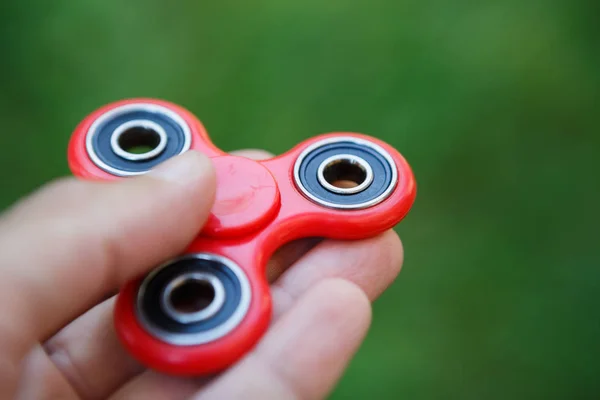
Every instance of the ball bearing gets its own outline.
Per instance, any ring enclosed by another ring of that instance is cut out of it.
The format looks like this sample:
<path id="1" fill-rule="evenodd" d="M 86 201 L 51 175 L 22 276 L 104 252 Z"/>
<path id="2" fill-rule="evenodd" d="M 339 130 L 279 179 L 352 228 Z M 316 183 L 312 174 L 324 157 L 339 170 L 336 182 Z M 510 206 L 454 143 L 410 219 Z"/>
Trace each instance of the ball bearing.
<path id="1" fill-rule="evenodd" d="M 249 307 L 251 298 L 250 285 L 247 277 L 240 267 L 232 261 L 222 256 L 206 253 L 195 253 L 186 255 L 171 261 L 153 271 L 142 282 L 137 292 L 136 309 L 138 319 L 144 328 L 153 336 L 162 341 L 176 345 L 197 345 L 210 342 L 224 336 L 236 327 L 243 319 Z"/>
<path id="2" fill-rule="evenodd" d="M 191 134 L 189 126 L 178 114 L 166 107 L 148 103 L 134 103 L 115 108 L 103 114 L 92 123 L 86 135 L 86 150 L 89 157 L 96 166 L 111 174 L 122 177 L 142 174 L 170 158 L 189 150 L 191 143 Z"/>
<path id="3" fill-rule="evenodd" d="M 306 148 L 299 156 L 294 165 L 294 180 L 297 187 L 303 195 L 318 204 L 326 207 L 338 209 L 362 209 L 374 206 L 385 200 L 395 188 L 398 180 L 398 174 L 396 166 L 391 156 L 381 147 L 369 141 L 354 137 L 338 137 L 321 140 Z"/>

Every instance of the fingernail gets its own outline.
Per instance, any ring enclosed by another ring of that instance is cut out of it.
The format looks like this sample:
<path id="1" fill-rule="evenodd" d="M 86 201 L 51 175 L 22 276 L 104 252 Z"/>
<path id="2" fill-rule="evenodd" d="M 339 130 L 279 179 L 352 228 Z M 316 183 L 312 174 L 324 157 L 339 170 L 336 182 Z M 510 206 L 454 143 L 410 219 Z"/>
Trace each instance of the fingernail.
<path id="1" fill-rule="evenodd" d="M 189 184 L 195 182 L 202 177 L 212 173 L 212 164 L 209 158 L 196 151 L 189 151 L 185 153 L 168 160 L 149 172 L 149 176 L 167 181 L 182 184 Z"/>

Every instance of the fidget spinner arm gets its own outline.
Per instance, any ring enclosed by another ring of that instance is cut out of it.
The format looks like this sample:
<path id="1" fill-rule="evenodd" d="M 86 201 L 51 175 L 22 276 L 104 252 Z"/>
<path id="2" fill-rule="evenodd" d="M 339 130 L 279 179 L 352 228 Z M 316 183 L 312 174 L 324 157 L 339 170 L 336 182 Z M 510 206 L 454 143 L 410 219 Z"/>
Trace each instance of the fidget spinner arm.
<path id="1" fill-rule="evenodd" d="M 356 133 L 331 133 L 307 140 L 281 156 L 260 162 L 227 154 L 213 145 L 201 123 L 187 110 L 168 102 L 150 99 L 134 99 L 112 103 L 97 110 L 84 119 L 74 131 L 69 147 L 69 165 L 75 175 L 84 179 L 113 180 L 142 174 L 168 159 L 189 150 L 201 151 L 212 159 L 217 175 L 217 192 L 211 214 L 201 233 L 184 254 L 157 267 L 147 275 L 125 285 L 119 294 L 115 309 L 115 324 L 118 335 L 129 352 L 147 366 L 166 373 L 178 375 L 203 375 L 221 371 L 238 360 L 255 345 L 267 328 L 271 317 L 271 297 L 265 271 L 267 261 L 276 249 L 291 240 L 314 236 L 342 239 L 359 239 L 374 236 L 394 226 L 407 214 L 415 199 L 416 189 L 412 171 L 402 156 L 390 146 L 374 138 Z"/>

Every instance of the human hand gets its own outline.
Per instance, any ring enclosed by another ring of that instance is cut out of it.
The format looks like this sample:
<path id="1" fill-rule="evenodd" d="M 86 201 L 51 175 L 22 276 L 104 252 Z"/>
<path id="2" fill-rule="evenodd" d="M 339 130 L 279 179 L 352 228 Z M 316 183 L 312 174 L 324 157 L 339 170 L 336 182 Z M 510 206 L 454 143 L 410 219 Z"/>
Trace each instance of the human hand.
<path id="1" fill-rule="evenodd" d="M 210 161 L 200 153 L 190 151 L 165 163 L 146 175 L 111 183 L 79 181 L 71 178 L 51 184 L 18 204 L 0 218 L 0 259 L 2 275 L 0 282 L 0 397 L 23 399 L 89 398 L 136 399 L 320 399 L 328 395 L 363 340 L 371 321 L 370 303 L 384 291 L 400 271 L 403 255 L 400 241 L 393 231 L 362 241 L 304 240 L 291 243 L 278 250 L 269 263 L 268 273 L 273 301 L 273 318 L 269 329 L 254 349 L 235 365 L 216 377 L 196 379 L 169 377 L 144 368 L 125 352 L 114 331 L 112 316 L 114 296 L 121 285 L 183 251 L 201 229 L 210 211 L 215 187 L 215 177 Z M 266 153 L 255 149 L 236 153 L 254 159 L 271 157 Z"/>

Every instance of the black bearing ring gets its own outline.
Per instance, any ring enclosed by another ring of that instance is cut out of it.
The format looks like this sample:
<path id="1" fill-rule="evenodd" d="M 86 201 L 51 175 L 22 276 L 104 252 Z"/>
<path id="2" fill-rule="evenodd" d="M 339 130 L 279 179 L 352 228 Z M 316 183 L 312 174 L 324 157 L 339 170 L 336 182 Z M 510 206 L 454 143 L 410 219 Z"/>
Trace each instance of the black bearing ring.
<path id="1" fill-rule="evenodd" d="M 337 137 L 323 140 L 310 146 L 301 153 L 294 166 L 294 178 L 297 187 L 305 196 L 314 202 L 329 208 L 344 209 L 362 209 L 374 206 L 387 198 L 396 186 L 398 179 L 398 174 L 395 163 L 389 154 L 381 147 L 369 141 L 353 137 Z M 335 189 L 325 181 L 323 174 L 325 164 L 337 161 L 351 162 L 363 169 L 366 181 L 360 184 L 355 189 Z"/>
<path id="2" fill-rule="evenodd" d="M 147 331 L 160 340 L 176 345 L 196 345 L 211 342 L 227 334 L 241 322 L 249 308 L 251 296 L 249 282 L 245 274 L 237 264 L 226 258 L 212 253 L 189 254 L 169 262 L 151 273 L 143 281 L 138 291 L 136 303 L 138 318 Z M 178 315 L 165 306 L 165 295 L 180 279 L 194 279 L 195 275 L 209 282 L 215 282 L 214 289 L 217 294 L 211 305 L 203 311 L 188 314 L 182 313 Z M 214 302 L 220 304 L 213 308 Z M 205 313 L 212 306 L 211 312 Z"/>
<path id="3" fill-rule="evenodd" d="M 86 140 L 86 150 L 91 160 L 101 169 L 116 176 L 129 176 L 143 174 L 168 159 L 187 151 L 191 144 L 191 135 L 189 125 L 177 114 L 166 107 L 153 104 L 139 103 L 125 105 L 108 111 L 94 121 L 87 133 Z M 119 139 L 123 134 L 132 129 L 137 129 L 155 136 L 157 142 L 153 151 L 140 155 L 129 153 L 119 145 Z"/>

